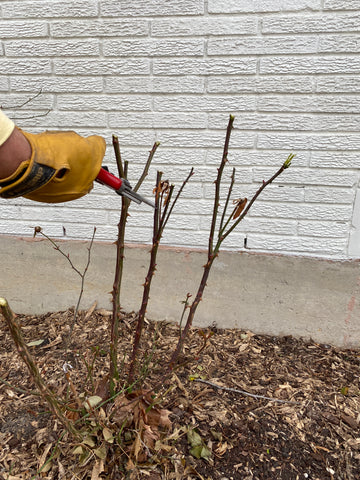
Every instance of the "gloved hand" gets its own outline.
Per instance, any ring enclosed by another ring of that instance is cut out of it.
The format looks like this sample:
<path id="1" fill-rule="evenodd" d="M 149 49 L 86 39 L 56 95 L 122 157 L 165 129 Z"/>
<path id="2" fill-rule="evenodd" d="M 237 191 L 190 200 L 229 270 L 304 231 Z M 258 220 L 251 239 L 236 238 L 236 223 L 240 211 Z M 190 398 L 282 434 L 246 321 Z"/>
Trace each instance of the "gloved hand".
<path id="1" fill-rule="evenodd" d="M 20 130 L 29 142 L 32 150 L 32 154 L 30 159 L 21 163 L 17 169 L 10 177 L 0 180 L 0 197 L 11 198 L 22 196 L 38 202 L 55 203 L 73 200 L 86 194 L 92 189 L 92 185 L 100 170 L 106 147 L 105 140 L 101 137 L 95 135 L 85 138 L 71 131 L 67 132 L 55 132 L 49 131 L 38 134 L 31 134 Z"/>

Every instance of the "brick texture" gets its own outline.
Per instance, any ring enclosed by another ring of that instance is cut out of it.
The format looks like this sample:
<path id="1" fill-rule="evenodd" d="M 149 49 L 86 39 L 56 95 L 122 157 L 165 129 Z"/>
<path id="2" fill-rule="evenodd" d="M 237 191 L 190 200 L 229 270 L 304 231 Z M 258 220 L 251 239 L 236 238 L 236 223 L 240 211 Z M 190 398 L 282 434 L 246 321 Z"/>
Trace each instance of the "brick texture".
<path id="1" fill-rule="evenodd" d="M 226 249 L 258 251 L 347 259 L 356 249 L 349 247 L 359 214 L 354 203 L 360 177 L 360 2 L 356 0 L 91 0 L 61 2 L 57 0 L 1 1 L 0 12 L 0 104 L 19 126 L 34 133 L 49 129 L 75 130 L 82 135 L 99 134 L 104 136 L 108 145 L 104 163 L 116 171 L 111 139 L 113 132 L 119 137 L 123 158 L 129 161 L 129 180 L 134 183 L 139 176 L 154 140 L 162 142 L 141 192 L 151 198 L 156 169 L 160 169 L 166 177 L 179 186 L 193 165 L 195 173 L 174 213 L 164 240 L 167 245 L 206 248 L 215 179 L 229 114 L 235 114 L 235 125 L 230 142 L 229 167 L 224 182 L 229 185 L 231 167 L 237 167 L 234 198 L 252 197 L 263 180 L 269 178 L 291 152 L 296 153 L 293 166 L 262 194 L 247 217 L 226 243 Z M 42 205 L 24 199 L 0 200 L 0 234 L 32 236 L 32 225 L 41 225 L 48 235 L 61 238 L 90 238 L 95 225 L 98 240 L 115 240 L 121 200 L 101 185 L 95 185 L 92 193 L 76 201 L 61 205 Z M 151 242 L 151 211 L 146 205 L 134 206 L 127 231 L 127 241 L 131 243 Z"/>

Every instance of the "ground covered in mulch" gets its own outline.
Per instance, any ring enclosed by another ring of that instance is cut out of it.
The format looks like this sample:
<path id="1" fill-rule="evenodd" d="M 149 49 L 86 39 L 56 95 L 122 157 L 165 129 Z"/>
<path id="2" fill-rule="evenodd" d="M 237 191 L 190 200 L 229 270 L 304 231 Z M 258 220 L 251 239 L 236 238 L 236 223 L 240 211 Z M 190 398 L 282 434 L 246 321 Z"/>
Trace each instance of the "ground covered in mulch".
<path id="1" fill-rule="evenodd" d="M 148 321 L 141 349 L 142 370 L 139 374 L 143 380 L 134 386 L 131 392 L 122 392 L 111 402 L 89 405 L 86 399 L 103 398 L 108 370 L 108 336 L 109 312 L 99 310 L 80 312 L 73 330 L 69 349 L 65 352 L 74 312 L 70 311 L 39 316 L 18 316 L 24 337 L 44 379 L 61 400 L 68 420 L 89 434 L 82 441 L 72 439 L 42 401 L 31 393 L 36 388 L 18 356 L 4 321 L 0 323 L 0 478 L 5 480 L 36 479 L 175 479 L 287 479 L 339 479 L 354 480 L 360 478 L 360 352 L 353 350 L 344 350 L 295 338 L 265 336 L 237 330 L 219 330 L 215 325 L 210 329 L 192 331 L 178 365 L 171 374 L 167 374 L 166 363 L 179 335 L 179 326 L 167 323 Z M 126 314 L 121 324 L 119 353 L 120 379 L 125 379 L 136 315 Z M 65 363 L 70 365 L 66 374 L 63 367 Z"/>

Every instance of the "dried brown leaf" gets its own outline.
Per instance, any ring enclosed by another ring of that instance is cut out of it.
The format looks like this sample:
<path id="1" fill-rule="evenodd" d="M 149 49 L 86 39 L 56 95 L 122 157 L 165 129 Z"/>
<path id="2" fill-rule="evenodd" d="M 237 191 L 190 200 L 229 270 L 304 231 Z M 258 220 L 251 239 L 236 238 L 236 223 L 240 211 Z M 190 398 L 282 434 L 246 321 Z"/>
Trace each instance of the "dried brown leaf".
<path id="1" fill-rule="evenodd" d="M 94 302 L 91 306 L 86 313 L 84 317 L 84 322 L 87 322 L 93 313 L 96 308 L 97 304 L 97 301 L 94 301 Z"/>
<path id="2" fill-rule="evenodd" d="M 234 213 L 233 218 L 234 220 L 239 217 L 241 213 L 244 209 L 246 205 L 247 201 L 247 198 L 243 198 L 245 199 L 239 199 L 234 201 L 234 203 L 237 203 L 237 207 Z"/>
<path id="3" fill-rule="evenodd" d="M 93 467 L 91 475 L 91 480 L 98 480 L 101 478 L 100 475 L 103 471 L 104 473 L 104 461 L 101 459 L 100 459 L 96 461 Z"/>
<path id="4" fill-rule="evenodd" d="M 38 465 L 42 472 L 47 472 L 51 469 L 52 465 L 51 462 L 46 463 L 46 459 L 49 452 L 53 445 L 52 443 L 48 444 L 47 444 L 39 460 Z"/>

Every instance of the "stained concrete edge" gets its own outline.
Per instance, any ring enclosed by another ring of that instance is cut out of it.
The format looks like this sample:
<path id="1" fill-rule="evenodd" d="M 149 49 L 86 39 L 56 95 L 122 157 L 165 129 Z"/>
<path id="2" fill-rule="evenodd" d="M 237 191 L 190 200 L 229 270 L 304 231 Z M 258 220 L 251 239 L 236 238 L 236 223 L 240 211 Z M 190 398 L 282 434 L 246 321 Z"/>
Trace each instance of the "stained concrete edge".
<path id="1" fill-rule="evenodd" d="M 343 347 L 360 347 L 360 261 L 332 261 L 303 257 L 226 252 L 222 252 L 214 263 L 203 299 L 197 311 L 194 324 L 198 326 L 215 325 L 219 328 L 234 328 L 250 330 L 255 333 L 273 335 L 291 335 Z M 37 314 L 64 310 L 76 304 L 79 296 L 81 280 L 65 258 L 45 239 L 18 238 L 0 235 L 0 296 L 5 297 L 16 313 Z M 147 315 L 150 319 L 179 321 L 187 292 L 195 296 L 206 260 L 206 252 L 172 248 L 160 248 L 158 258 L 156 274 L 153 281 Z M 114 275 L 116 248 L 113 244 L 95 242 L 92 249 L 90 265 L 85 278 L 85 285 L 81 308 L 87 309 L 96 301 L 99 308 L 111 309 L 111 293 Z M 136 311 L 140 308 L 143 282 L 148 268 L 149 246 L 127 246 L 126 253 L 121 302 L 125 311 Z M 81 271 L 85 267 L 88 254 L 88 242 L 74 241 L 59 241 L 62 250 Z"/>

